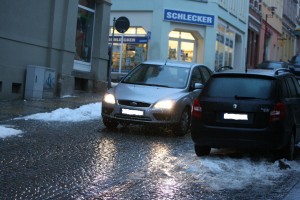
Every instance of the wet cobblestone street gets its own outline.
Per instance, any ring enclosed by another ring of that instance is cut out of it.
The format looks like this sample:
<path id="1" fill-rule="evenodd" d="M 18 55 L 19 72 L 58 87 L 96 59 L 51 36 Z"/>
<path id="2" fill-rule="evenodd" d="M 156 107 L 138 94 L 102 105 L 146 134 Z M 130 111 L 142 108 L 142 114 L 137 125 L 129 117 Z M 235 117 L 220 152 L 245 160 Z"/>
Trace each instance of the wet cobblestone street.
<path id="1" fill-rule="evenodd" d="M 32 120 L 8 120 L 5 124 L 13 125 L 17 128 L 21 128 L 25 132 L 20 136 L 11 137 L 0 140 L 0 189 L 1 199 L 139 199 L 282 199 L 287 192 L 293 185 L 296 174 L 292 172 L 281 178 L 273 181 L 277 184 L 266 185 L 260 182 L 256 182 L 243 189 L 232 189 L 214 190 L 206 183 L 205 179 L 197 178 L 186 172 L 187 165 L 184 161 L 186 157 L 196 160 L 201 159 L 195 156 L 190 135 L 183 137 L 176 137 L 166 133 L 162 134 L 152 129 L 134 127 L 129 129 L 119 129 L 115 131 L 107 131 L 99 120 L 75 123 L 49 122 L 44 122 Z"/>

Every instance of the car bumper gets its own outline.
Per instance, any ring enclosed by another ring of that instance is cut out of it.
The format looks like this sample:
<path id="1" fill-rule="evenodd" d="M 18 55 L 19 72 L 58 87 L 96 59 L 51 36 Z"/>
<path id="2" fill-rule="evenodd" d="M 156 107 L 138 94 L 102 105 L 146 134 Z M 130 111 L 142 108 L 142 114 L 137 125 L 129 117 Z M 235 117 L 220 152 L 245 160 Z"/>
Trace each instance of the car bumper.
<path id="1" fill-rule="evenodd" d="M 176 117 L 177 115 L 174 110 L 151 109 L 148 107 L 146 108 L 125 106 L 117 105 L 111 105 L 103 103 L 102 106 L 102 117 L 103 117 L 121 122 L 133 123 L 137 124 L 141 123 L 148 124 L 173 124 L 177 122 L 178 122 L 178 118 Z M 128 111 L 137 111 L 137 113 L 124 114 L 124 108 Z"/>
<path id="2" fill-rule="evenodd" d="M 198 145 L 204 146 L 208 146 L 214 148 L 226 148 L 249 149 L 280 149 L 284 147 L 287 143 L 288 139 L 285 135 L 282 128 L 278 125 L 271 126 L 267 128 L 260 129 L 240 128 L 227 128 L 223 127 L 203 126 L 200 125 L 196 126 L 191 126 L 191 134 L 193 142 Z"/>

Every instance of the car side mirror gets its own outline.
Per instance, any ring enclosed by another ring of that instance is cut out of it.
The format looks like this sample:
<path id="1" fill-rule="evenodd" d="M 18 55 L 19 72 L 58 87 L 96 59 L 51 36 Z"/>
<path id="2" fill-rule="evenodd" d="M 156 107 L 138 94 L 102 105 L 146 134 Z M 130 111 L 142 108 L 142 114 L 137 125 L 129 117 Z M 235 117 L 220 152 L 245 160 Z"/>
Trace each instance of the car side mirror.
<path id="1" fill-rule="evenodd" d="M 194 83 L 192 86 L 193 91 L 194 90 L 199 89 L 203 89 L 204 87 L 205 86 L 201 83 Z"/>

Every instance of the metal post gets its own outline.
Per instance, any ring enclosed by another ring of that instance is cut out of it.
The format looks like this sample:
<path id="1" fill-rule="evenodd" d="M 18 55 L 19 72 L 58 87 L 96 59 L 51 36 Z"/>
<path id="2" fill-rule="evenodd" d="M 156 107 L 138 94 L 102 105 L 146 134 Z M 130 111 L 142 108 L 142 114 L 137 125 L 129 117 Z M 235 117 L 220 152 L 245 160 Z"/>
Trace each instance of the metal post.
<path id="1" fill-rule="evenodd" d="M 108 89 L 111 88 L 111 68 L 113 63 L 112 60 L 113 57 L 112 56 L 113 49 L 114 43 L 114 34 L 115 26 L 116 18 L 114 18 L 113 21 L 113 25 L 112 40 L 111 45 L 109 53 L 109 63 L 107 75 L 108 77 Z"/>
<path id="2" fill-rule="evenodd" d="M 122 33 L 121 42 L 120 54 L 119 65 L 119 73 L 121 73 L 122 61 L 123 47 L 124 33 L 125 32 Z"/>

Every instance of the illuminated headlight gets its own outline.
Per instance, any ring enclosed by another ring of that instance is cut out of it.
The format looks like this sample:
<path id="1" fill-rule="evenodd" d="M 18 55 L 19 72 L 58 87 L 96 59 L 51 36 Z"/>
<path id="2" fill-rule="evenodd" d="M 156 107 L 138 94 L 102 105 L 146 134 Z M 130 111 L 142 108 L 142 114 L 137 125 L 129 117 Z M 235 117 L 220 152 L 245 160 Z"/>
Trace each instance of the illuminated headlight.
<path id="1" fill-rule="evenodd" d="M 108 94 L 105 94 L 104 98 L 104 102 L 111 104 L 115 104 L 116 100 L 115 102 L 115 98 L 113 94 L 106 93 Z"/>
<path id="2" fill-rule="evenodd" d="M 154 108 L 163 109 L 172 109 L 174 105 L 174 101 L 170 100 L 163 100 L 158 102 L 157 102 L 154 107 Z"/>

